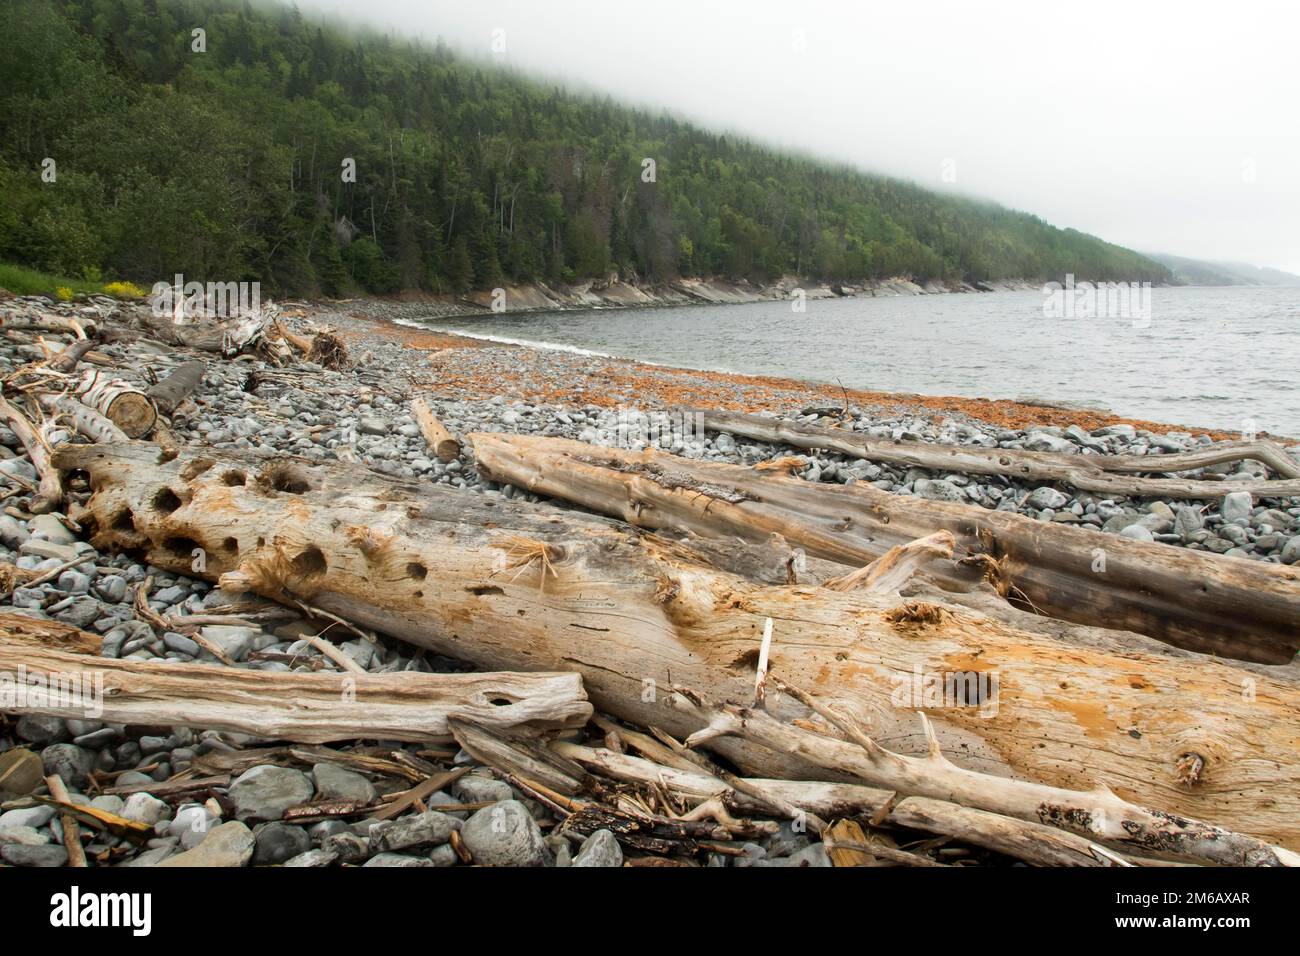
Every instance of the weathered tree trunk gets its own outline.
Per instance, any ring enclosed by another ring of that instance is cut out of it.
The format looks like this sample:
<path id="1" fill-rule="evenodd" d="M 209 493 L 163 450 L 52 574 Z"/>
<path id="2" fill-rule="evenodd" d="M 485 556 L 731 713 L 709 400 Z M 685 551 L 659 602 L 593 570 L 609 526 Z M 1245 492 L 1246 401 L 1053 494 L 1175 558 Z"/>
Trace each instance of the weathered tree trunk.
<path id="1" fill-rule="evenodd" d="M 298 598 L 354 622 L 493 670 L 572 669 L 581 673 L 594 705 L 626 719 L 683 736 L 700 729 L 698 717 L 665 705 L 672 684 L 694 687 L 716 700 L 748 700 L 765 619 L 776 622 L 771 664 L 784 678 L 842 705 L 894 751 L 919 744 L 915 708 L 928 708 L 946 752 L 961 766 L 1083 789 L 1102 783 L 1127 798 L 1294 846 L 1300 843 L 1300 698 L 1289 668 L 1270 676 L 1206 657 L 1146 655 L 1123 646 L 1071 646 L 967 610 L 801 586 L 759 586 L 705 564 L 686 544 L 666 542 L 610 520 L 451 491 L 422 482 L 385 478 L 359 468 L 186 449 L 167 462 L 153 444 L 59 447 L 56 465 L 88 472 L 94 494 L 75 514 L 99 548 L 136 548 L 153 564 L 189 574 L 195 546 L 207 551 L 206 575 L 229 587 L 285 601 Z M 806 775 L 813 771 L 803 759 L 735 739 L 716 746 L 746 771 L 764 776 Z M 929 686 L 951 674 L 997 679 L 996 694 L 941 701 L 913 693 L 918 677 Z M 784 718 L 803 716 L 802 707 L 784 694 L 767 705 Z M 1200 769 L 1188 779 L 1187 755 L 1196 755 Z"/>
<path id="2" fill-rule="evenodd" d="M 503 727 L 526 723 L 547 728 L 581 726 L 592 714 L 577 673 L 389 674 L 299 674 L 202 665 L 105 659 L 34 644 L 29 625 L 12 626 L 13 615 L 0 615 L 0 673 L 14 675 L 22 667 L 29 687 L 20 699 L 17 686 L 0 687 L 0 709 L 10 712 L 99 719 L 113 723 L 211 728 L 306 743 L 372 738 L 413 741 L 449 736 L 448 716 Z M 32 681 L 69 692 L 32 697 Z"/>
<path id="3" fill-rule="evenodd" d="M 576 503 L 647 528 L 682 528 L 701 535 L 731 535 L 761 541 L 774 532 L 811 555 L 856 566 L 869 564 L 892 548 L 944 529 L 955 535 L 960 561 L 930 561 L 926 572 L 949 590 L 967 590 L 986 574 L 1010 601 L 1047 615 L 1083 624 L 1138 632 L 1178 646 L 1222 656 L 1275 664 L 1290 663 L 1300 646 L 1300 570 L 1156 544 L 975 507 L 894 495 L 857 482 L 853 486 L 817 484 L 734 465 L 693 461 L 653 451 L 633 452 L 563 440 L 518 435 L 473 434 L 478 469 L 489 478 Z"/>
<path id="4" fill-rule="evenodd" d="M 1227 442 L 1188 452 L 1147 456 L 1129 455 L 1076 455 L 901 440 L 873 439 L 847 430 L 818 427 L 762 416 L 705 409 L 686 412 L 707 429 L 805 449 L 825 449 L 868 460 L 941 471 L 1010 476 L 1021 480 L 1069 484 L 1081 490 L 1104 495 L 1214 499 L 1238 490 L 1265 497 L 1300 496 L 1300 465 L 1272 441 Z M 1171 473 L 1248 459 L 1260 461 L 1288 480 L 1230 481 L 1130 477 L 1137 473 Z"/>
<path id="5" fill-rule="evenodd" d="M 169 417 L 175 410 L 199 385 L 206 369 L 206 363 L 196 360 L 186 362 L 177 367 L 171 374 L 147 390 L 146 394 L 160 413 Z"/>

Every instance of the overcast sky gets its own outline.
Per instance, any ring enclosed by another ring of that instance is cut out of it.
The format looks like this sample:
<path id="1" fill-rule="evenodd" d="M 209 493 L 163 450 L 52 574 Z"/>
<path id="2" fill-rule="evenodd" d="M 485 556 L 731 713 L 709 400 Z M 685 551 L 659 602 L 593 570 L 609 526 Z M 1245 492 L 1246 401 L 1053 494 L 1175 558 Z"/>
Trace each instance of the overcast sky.
<path id="1" fill-rule="evenodd" d="M 441 38 L 465 52 L 685 115 L 713 128 L 738 131 L 928 185 L 986 197 L 1140 250 L 1249 262 L 1300 272 L 1300 67 L 1295 45 L 1300 7 L 1243 0 L 1228 4 L 1094 0 L 1088 3 L 805 0 L 460 0 L 298 0 L 302 10 L 323 10 L 406 34 Z M 505 52 L 492 51 L 496 30 L 504 30 Z"/>

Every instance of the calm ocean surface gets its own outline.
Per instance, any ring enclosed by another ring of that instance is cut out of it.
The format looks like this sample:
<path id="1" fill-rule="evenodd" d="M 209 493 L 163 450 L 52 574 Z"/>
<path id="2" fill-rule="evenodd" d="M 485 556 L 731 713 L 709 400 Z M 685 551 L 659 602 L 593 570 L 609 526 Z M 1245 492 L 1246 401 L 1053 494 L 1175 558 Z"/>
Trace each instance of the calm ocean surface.
<path id="1" fill-rule="evenodd" d="M 1039 291 L 810 300 L 805 313 L 793 313 L 789 302 L 460 317 L 429 321 L 430 328 L 550 347 L 570 348 L 676 366 L 799 378 L 870 390 L 1051 401 L 1107 409 L 1122 415 L 1184 425 L 1239 430 L 1252 421 L 1257 430 L 1300 437 L 1300 289 L 1175 287 L 1151 289 L 1149 318 L 1045 318 L 1044 297 Z"/>

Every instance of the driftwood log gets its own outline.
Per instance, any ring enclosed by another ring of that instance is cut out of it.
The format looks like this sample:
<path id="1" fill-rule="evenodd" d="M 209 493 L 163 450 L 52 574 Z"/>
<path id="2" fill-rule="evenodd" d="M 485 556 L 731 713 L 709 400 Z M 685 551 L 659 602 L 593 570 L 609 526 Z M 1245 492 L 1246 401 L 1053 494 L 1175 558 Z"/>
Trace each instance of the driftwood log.
<path id="1" fill-rule="evenodd" d="M 4 398 L 0 396 L 0 418 L 15 434 L 23 445 L 39 478 L 39 485 L 29 504 L 32 514 L 42 514 L 54 510 L 61 505 L 64 495 L 64 490 L 59 472 L 50 462 L 50 451 L 46 441 L 23 412 Z"/>
<path id="2" fill-rule="evenodd" d="M 175 410 L 199 385 L 206 369 L 206 363 L 196 360 L 185 362 L 179 366 L 169 375 L 147 390 L 146 394 L 160 413 L 169 417 Z"/>
<path id="3" fill-rule="evenodd" d="M 1292 669 L 1237 666 L 1208 657 L 1138 652 L 1121 641 L 1079 647 L 969 610 L 808 586 L 761 586 L 711 566 L 701 552 L 607 519 L 462 493 L 349 467 L 185 448 L 169 461 L 154 444 L 59 447 L 55 465 L 88 473 L 94 495 L 73 513 L 100 549 L 135 549 L 157 566 L 190 574 L 193 548 L 207 551 L 206 575 L 230 590 L 252 591 L 283 602 L 303 601 L 355 623 L 494 670 L 577 670 L 595 706 L 622 718 L 683 737 L 700 730 L 700 716 L 667 705 L 673 684 L 695 688 L 713 700 L 747 700 L 753 695 L 755 666 L 766 619 L 775 621 L 770 661 L 776 673 L 845 709 L 893 751 L 925 750 L 915 711 L 927 710 L 946 754 L 961 767 L 1085 791 L 1101 784 L 1141 806 L 1158 807 L 1292 847 L 1300 845 L 1300 699 Z M 710 742 L 747 773 L 772 777 L 821 775 L 805 758 L 738 738 Z M 997 694 L 938 701 L 915 691 L 918 678 L 983 675 L 984 687 L 996 676 Z M 805 716 L 805 707 L 782 694 L 767 707 L 783 720 Z"/>
<path id="4" fill-rule="evenodd" d="M 92 349 L 95 344 L 93 340 L 86 338 L 75 339 L 57 355 L 50 359 L 48 363 L 49 367 L 58 371 L 67 373 L 74 371 L 77 365 Z"/>
<path id="5" fill-rule="evenodd" d="M 411 401 L 412 412 L 424 438 L 429 447 L 442 462 L 449 462 L 460 456 L 460 443 L 444 425 L 437 419 L 427 401 L 420 396 Z"/>
<path id="6" fill-rule="evenodd" d="M 672 702 L 709 721 L 707 727 L 686 740 L 690 744 L 714 740 L 719 734 L 740 736 L 779 750 L 804 755 L 830 771 L 848 771 L 865 782 L 903 793 L 942 799 L 1027 821 L 1042 822 L 1162 856 L 1190 857 L 1225 865 L 1300 866 L 1300 854 L 1267 844 L 1257 838 L 1131 803 L 1102 786 L 1087 793 L 1016 779 L 998 779 L 958 766 L 948 760 L 923 713 L 920 717 L 929 747 L 926 756 L 901 755 L 885 749 L 852 722 L 805 693 L 777 681 L 848 740 L 779 721 L 761 708 L 710 705 L 686 689 L 673 695 Z"/>
<path id="7" fill-rule="evenodd" d="M 939 531 L 949 531 L 956 540 L 958 561 L 930 561 L 926 572 L 948 590 L 967 590 L 987 576 L 1013 604 L 1062 620 L 1141 633 L 1174 645 L 1224 657 L 1276 664 L 1290 663 L 1300 648 L 1300 568 L 1268 564 L 1157 544 L 976 507 L 894 495 L 858 482 L 851 486 L 812 483 L 736 465 L 698 462 L 648 450 L 635 452 L 558 439 L 480 433 L 471 436 L 479 470 L 488 478 L 582 505 L 646 528 L 681 528 L 702 536 L 728 535 L 759 542 L 774 533 L 813 556 L 855 566 L 868 565 L 891 549 Z"/>
<path id="8" fill-rule="evenodd" d="M 1256 496 L 1283 497 L 1300 495 L 1300 465 L 1275 443 L 1267 441 L 1221 443 L 1182 453 L 1154 455 L 1077 455 L 926 442 L 914 440 L 874 439 L 851 431 L 790 422 L 764 416 L 705 409 L 684 412 L 707 429 L 804 449 L 825 449 L 868 460 L 933 470 L 1014 477 L 1020 480 L 1068 484 L 1082 491 L 1103 495 L 1197 499 L 1216 499 L 1231 492 L 1244 491 Z M 1136 477 L 1140 473 L 1177 473 L 1240 460 L 1258 460 L 1282 477 L 1277 480 L 1204 480 Z"/>
<path id="9" fill-rule="evenodd" d="M 43 394 L 37 397 L 41 405 L 48 413 L 66 419 L 77 432 L 93 442 L 103 442 L 126 441 L 130 438 L 112 421 L 72 397 L 63 395 Z"/>
<path id="10" fill-rule="evenodd" d="M 95 369 L 88 369 L 73 391 L 77 399 L 113 422 L 130 438 L 141 438 L 152 429 L 157 418 L 157 413 L 152 402 L 144 392 L 127 382 L 114 378 L 106 372 Z"/>
<path id="11" fill-rule="evenodd" d="M 12 702 L 4 699 L 5 688 L 0 686 L 0 703 L 5 711 L 84 719 L 89 715 L 112 723 L 210 728 L 305 743 L 374 738 L 417 742 L 450 736 L 447 719 L 454 715 L 489 726 L 505 727 L 524 724 L 548 728 L 581 726 L 592 714 L 577 673 L 507 673 L 431 674 L 411 672 L 388 674 L 283 673 L 204 665 L 107 659 L 53 648 L 32 640 L 33 630 L 25 621 L 13 622 L 17 615 L 0 614 L 0 674 L 23 673 L 30 688 L 38 680 L 69 693 L 34 699 L 30 693 Z"/>
<path id="12" fill-rule="evenodd" d="M 0 328 L 6 329 L 60 332 L 73 334 L 77 339 L 86 339 L 87 335 L 81 322 L 73 318 L 50 313 L 42 313 L 34 315 L 22 315 L 8 314 L 0 315 Z"/>
<path id="13" fill-rule="evenodd" d="M 134 315 L 135 321 L 150 335 L 167 344 L 220 354 L 224 352 L 228 344 L 228 339 L 224 329 L 215 322 L 196 322 L 176 323 L 171 315 L 155 315 L 151 309 L 137 309 Z"/>
<path id="14" fill-rule="evenodd" d="M 745 778 L 737 788 L 697 768 L 684 769 L 601 748 L 592 748 L 556 740 L 551 746 L 556 753 L 587 768 L 622 781 L 658 787 L 699 807 L 714 799 L 721 799 L 727 808 L 739 813 L 770 813 L 773 805 L 783 803 L 823 817 L 867 816 L 876 821 L 949 836 L 1043 866 L 1107 866 L 1089 839 L 1051 827 L 925 797 L 897 798 L 897 792 L 855 784 L 794 780 Z"/>

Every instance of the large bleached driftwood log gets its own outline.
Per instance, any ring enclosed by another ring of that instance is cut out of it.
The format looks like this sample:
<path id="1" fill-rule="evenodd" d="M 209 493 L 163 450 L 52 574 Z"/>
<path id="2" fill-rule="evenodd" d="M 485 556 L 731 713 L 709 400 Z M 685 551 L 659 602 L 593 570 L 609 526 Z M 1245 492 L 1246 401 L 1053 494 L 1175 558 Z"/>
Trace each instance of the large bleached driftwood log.
<path id="1" fill-rule="evenodd" d="M 930 561 L 926 571 L 950 591 L 966 589 L 986 574 L 1011 601 L 1050 616 L 1087 625 L 1134 631 L 1189 649 L 1264 663 L 1290 663 L 1300 646 L 1300 569 L 1159 545 L 971 506 L 892 495 L 859 482 L 851 486 L 816 484 L 735 465 L 697 462 L 649 450 L 642 452 L 597 447 L 573 441 L 517 435 L 477 434 L 471 436 L 479 469 L 489 478 L 576 503 L 647 528 L 682 528 L 703 536 L 734 535 L 754 542 L 775 533 L 814 556 L 857 566 L 869 564 L 892 548 L 943 530 L 954 534 L 959 561 Z"/>
<path id="2" fill-rule="evenodd" d="M 825 449 L 868 460 L 933 470 L 1016 477 L 1020 480 L 1068 484 L 1080 490 L 1105 495 L 1194 499 L 1214 499 L 1238 490 L 1265 497 L 1300 496 L 1300 465 L 1270 441 L 1226 442 L 1183 453 L 1155 455 L 1071 455 L 1023 450 L 951 445 L 910 440 L 874 439 L 847 430 L 820 427 L 763 416 L 705 409 L 685 412 L 706 429 L 804 449 Z M 1140 473 L 1168 474 L 1243 460 L 1258 460 L 1282 477 L 1278 480 L 1236 480 L 1222 481 L 1135 477 Z"/>
<path id="3" fill-rule="evenodd" d="M 0 674 L 22 674 L 22 696 L 16 684 L 0 687 L 0 709 L 17 714 L 31 713 L 83 719 L 88 716 L 114 723 L 212 728 L 304 743 L 373 738 L 419 742 L 449 736 L 448 717 L 456 714 L 467 720 L 503 727 L 525 724 L 549 728 L 583 725 L 592 713 L 577 673 L 389 674 L 296 674 L 201 665 L 107 659 L 57 649 L 32 641 L 32 627 L 18 615 L 0 614 Z M 52 691 L 36 696 L 37 683 Z"/>
<path id="4" fill-rule="evenodd" d="M 359 468 L 186 449 L 168 461 L 156 445 L 60 446 L 55 464 L 88 473 L 94 494 L 75 514 L 98 548 L 135 549 L 157 566 L 191 574 L 193 548 L 207 551 L 206 577 L 283 601 L 301 600 L 356 623 L 494 670 L 572 669 L 580 674 L 595 706 L 629 720 L 683 737 L 699 729 L 698 717 L 664 705 L 673 684 L 695 688 L 713 700 L 749 700 L 765 619 L 775 621 L 770 665 L 785 678 L 841 705 L 893 751 L 923 748 L 914 708 L 928 709 L 946 753 L 963 767 L 1083 790 L 1102 783 L 1126 798 L 1294 846 L 1300 842 L 1300 697 L 1289 669 L 1270 675 L 1201 656 L 1159 656 L 1116 645 L 1073 646 L 968 610 L 806 586 L 761 586 L 708 565 L 688 544 L 671 543 L 608 519 L 494 499 L 377 475 Z M 774 778 L 810 772 L 805 760 L 731 738 L 715 745 L 745 771 Z M 954 674 L 996 682 L 997 693 L 938 699 L 915 686 Z M 802 717 L 803 708 L 784 695 L 767 705 L 781 719 Z"/>

